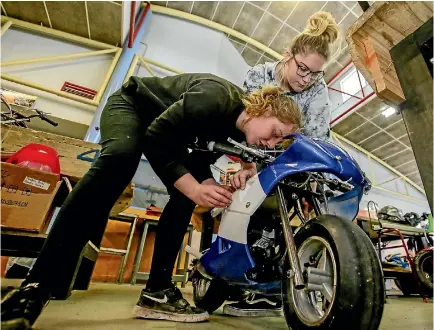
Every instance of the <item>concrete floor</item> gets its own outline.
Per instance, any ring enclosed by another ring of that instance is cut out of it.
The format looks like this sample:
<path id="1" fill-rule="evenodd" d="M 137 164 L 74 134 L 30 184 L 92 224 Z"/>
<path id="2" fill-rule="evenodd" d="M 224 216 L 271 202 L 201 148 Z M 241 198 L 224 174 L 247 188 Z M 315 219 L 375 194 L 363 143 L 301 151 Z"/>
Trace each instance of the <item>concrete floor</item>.
<path id="1" fill-rule="evenodd" d="M 88 291 L 75 291 L 67 301 L 51 301 L 35 325 L 34 329 L 41 330 L 61 329 L 66 330 L 87 329 L 100 330 L 151 329 L 251 329 L 287 329 L 284 317 L 280 318 L 239 318 L 222 315 L 222 310 L 218 311 L 212 315 L 209 322 L 196 324 L 185 324 L 162 321 L 152 321 L 135 319 L 131 319 L 131 311 L 141 290 L 141 286 L 120 285 L 112 284 L 93 283 Z M 386 305 L 380 330 L 433 330 L 433 302 L 423 303 L 420 297 L 415 296 L 411 298 L 389 298 Z M 190 286 L 182 290 L 186 299 L 192 302 L 192 291 Z M 9 285 L 16 285 L 18 282 L 2 279 L 2 287 Z"/>

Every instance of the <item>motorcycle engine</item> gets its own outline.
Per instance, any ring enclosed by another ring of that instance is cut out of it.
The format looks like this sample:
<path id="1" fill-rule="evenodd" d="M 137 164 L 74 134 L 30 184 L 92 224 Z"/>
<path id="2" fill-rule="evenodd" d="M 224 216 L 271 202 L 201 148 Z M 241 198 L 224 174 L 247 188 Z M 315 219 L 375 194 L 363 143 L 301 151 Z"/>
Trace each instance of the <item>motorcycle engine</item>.
<path id="1" fill-rule="evenodd" d="M 258 283 L 264 283 L 279 280 L 281 275 L 279 263 L 280 259 L 285 247 L 281 245 L 283 238 L 279 217 L 274 212 L 259 209 L 252 217 L 248 229 L 248 243 L 249 249 L 256 266 L 246 272 L 247 278 Z"/>

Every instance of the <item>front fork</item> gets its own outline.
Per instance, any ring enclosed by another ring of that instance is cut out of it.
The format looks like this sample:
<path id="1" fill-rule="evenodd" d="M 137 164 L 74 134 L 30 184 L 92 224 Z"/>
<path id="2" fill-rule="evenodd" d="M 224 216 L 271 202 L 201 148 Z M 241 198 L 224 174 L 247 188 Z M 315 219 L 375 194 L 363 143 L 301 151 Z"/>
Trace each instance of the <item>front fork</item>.
<path id="1" fill-rule="evenodd" d="M 296 289 L 301 289 L 305 288 L 305 285 L 301 268 L 299 260 L 296 246 L 292 229 L 290 224 L 290 220 L 286 203 L 283 192 L 280 186 L 277 186 L 277 195 L 282 225 L 284 233 L 285 240 L 288 252 L 289 261 L 291 269 L 293 273 L 293 277 L 294 285 Z"/>

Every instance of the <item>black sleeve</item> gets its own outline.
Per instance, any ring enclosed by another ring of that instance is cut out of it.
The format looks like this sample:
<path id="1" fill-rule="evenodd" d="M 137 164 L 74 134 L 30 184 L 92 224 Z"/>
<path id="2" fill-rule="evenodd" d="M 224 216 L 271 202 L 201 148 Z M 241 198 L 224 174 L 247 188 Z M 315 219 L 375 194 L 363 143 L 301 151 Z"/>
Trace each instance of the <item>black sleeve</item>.
<path id="1" fill-rule="evenodd" d="M 188 144 L 194 142 L 199 130 L 203 131 L 211 125 L 215 125 L 219 118 L 224 115 L 230 103 L 230 97 L 227 89 L 216 81 L 208 80 L 201 80 L 196 82 L 182 95 L 181 99 L 172 105 L 156 119 L 152 123 L 148 128 L 145 134 L 145 142 L 144 151 L 145 155 L 153 169 L 167 187 L 171 187 L 178 179 L 189 172 L 185 165 Z"/>

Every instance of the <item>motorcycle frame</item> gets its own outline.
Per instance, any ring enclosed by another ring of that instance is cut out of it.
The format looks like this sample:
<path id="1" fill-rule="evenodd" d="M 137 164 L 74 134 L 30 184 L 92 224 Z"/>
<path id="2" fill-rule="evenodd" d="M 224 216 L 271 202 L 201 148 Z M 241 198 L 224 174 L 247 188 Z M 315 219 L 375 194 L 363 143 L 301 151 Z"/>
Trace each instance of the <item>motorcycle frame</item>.
<path id="1" fill-rule="evenodd" d="M 236 283 L 247 286 L 259 284 L 247 279 L 245 272 L 256 265 L 250 253 L 247 240 L 248 228 L 251 217 L 261 205 L 266 198 L 276 192 L 278 199 L 288 255 L 291 268 L 288 275 L 293 276 L 297 287 L 301 289 L 304 285 L 295 244 L 290 222 L 293 217 L 289 216 L 285 198 L 290 200 L 290 204 L 304 225 L 306 221 L 300 211 L 297 201 L 303 198 L 314 208 L 316 215 L 322 214 L 318 199 L 322 195 L 311 190 L 310 183 L 310 174 L 315 172 L 332 174 L 345 182 L 349 182 L 355 189 L 338 197 L 342 197 L 345 202 L 350 198 L 355 198 L 357 202 L 357 209 L 363 190 L 369 183 L 355 161 L 350 155 L 336 145 L 314 140 L 295 134 L 295 140 L 287 150 L 274 160 L 258 174 L 248 180 L 244 190 L 238 190 L 233 194 L 231 205 L 223 211 L 222 217 L 218 234 L 210 249 L 200 258 L 200 262 L 205 272 L 230 283 Z M 305 189 L 286 183 L 287 178 L 291 179 L 300 174 L 305 174 L 309 177 L 302 185 Z M 325 202 L 326 213 L 331 204 L 329 199 L 328 206 Z"/>

